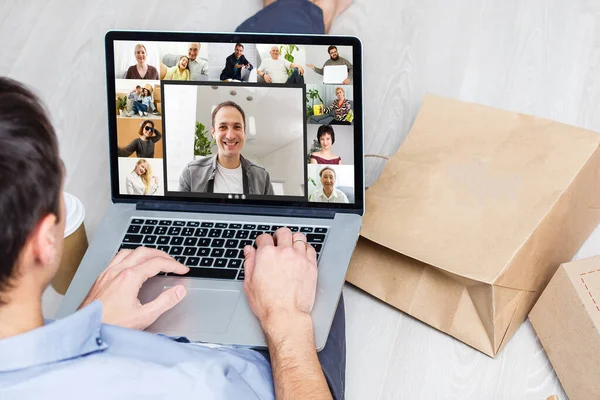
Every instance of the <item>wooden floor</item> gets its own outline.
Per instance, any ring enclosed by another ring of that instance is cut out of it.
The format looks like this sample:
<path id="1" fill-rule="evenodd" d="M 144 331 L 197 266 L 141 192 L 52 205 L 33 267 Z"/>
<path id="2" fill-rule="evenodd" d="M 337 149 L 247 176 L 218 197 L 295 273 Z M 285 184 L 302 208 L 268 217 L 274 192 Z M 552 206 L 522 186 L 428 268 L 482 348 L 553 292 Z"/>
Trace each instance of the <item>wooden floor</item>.
<path id="1" fill-rule="evenodd" d="M 349 10 L 335 22 L 331 33 L 360 35 L 364 45 L 366 153 L 393 155 L 407 135 L 425 93 L 432 93 L 549 118 L 600 132 L 600 3 L 596 0 L 356 0 Z M 87 209 L 86 226 L 91 237 L 109 202 L 106 105 L 103 37 L 108 29 L 182 30 L 187 31 L 229 31 L 261 7 L 258 0 L 242 1 L 184 0 L 174 3 L 151 1 L 66 1 L 0 0 L 0 75 L 7 75 L 33 86 L 49 107 L 59 136 L 62 155 L 68 171 L 66 190 L 81 198 Z M 347 285 L 345 289 L 347 316 L 347 399 L 543 399 L 552 394 L 566 397 L 530 324 L 526 322 L 496 360 L 492 359 Z M 577 257 L 600 253 L 600 231 L 595 231 Z M 366 163 L 367 185 L 375 181 L 384 165 L 382 160 L 370 159 Z"/>

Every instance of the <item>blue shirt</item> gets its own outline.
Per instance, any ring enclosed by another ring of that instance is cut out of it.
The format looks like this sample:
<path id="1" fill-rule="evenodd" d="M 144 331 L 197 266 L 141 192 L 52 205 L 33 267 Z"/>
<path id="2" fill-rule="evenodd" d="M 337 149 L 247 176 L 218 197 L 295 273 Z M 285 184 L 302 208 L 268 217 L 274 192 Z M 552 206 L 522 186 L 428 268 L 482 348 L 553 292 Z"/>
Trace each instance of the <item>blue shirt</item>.
<path id="1" fill-rule="evenodd" d="M 47 324 L 34 330 L 15 336 L 0 340 L 0 400 L 17 399 L 57 398 L 64 399 L 163 399 L 275 399 L 270 366 L 263 356 L 252 350 L 223 347 L 211 348 L 195 344 L 178 343 L 164 336 L 102 324 L 102 306 L 99 300 L 70 316 Z"/>

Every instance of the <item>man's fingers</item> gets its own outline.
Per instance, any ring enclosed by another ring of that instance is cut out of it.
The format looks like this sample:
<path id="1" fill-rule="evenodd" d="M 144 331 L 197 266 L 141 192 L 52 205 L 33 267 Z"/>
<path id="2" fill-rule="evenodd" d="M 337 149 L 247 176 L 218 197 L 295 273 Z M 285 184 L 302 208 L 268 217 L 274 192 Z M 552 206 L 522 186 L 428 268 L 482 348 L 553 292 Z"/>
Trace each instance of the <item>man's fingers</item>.
<path id="1" fill-rule="evenodd" d="M 302 255 L 306 255 L 307 245 L 307 241 L 306 237 L 303 233 L 297 232 L 296 232 L 292 234 L 292 245 L 295 250 L 300 254 Z"/>
<path id="2" fill-rule="evenodd" d="M 257 238 L 255 242 L 257 248 L 260 248 L 264 246 L 274 246 L 274 242 L 273 238 L 274 237 L 269 234 L 262 234 L 257 237 Z"/>
<path id="3" fill-rule="evenodd" d="M 249 245 L 244 247 L 244 252 L 245 258 L 244 265 L 245 275 L 245 279 L 250 280 L 254 271 L 256 256 L 256 249 Z"/>
<path id="4" fill-rule="evenodd" d="M 161 258 L 167 260 L 173 260 L 173 258 L 164 252 L 159 250 L 145 247 L 139 247 L 131 252 L 125 257 L 118 264 L 114 264 L 113 269 L 117 274 L 123 270 L 142 263 L 150 259 L 157 258 Z"/>
<path id="5" fill-rule="evenodd" d="M 289 228 L 285 227 L 282 227 L 277 230 L 274 234 L 274 236 L 275 242 L 278 247 L 291 247 L 292 245 L 292 233 Z"/>
<path id="6" fill-rule="evenodd" d="M 160 316 L 165 312 L 172 308 L 176 305 L 186 296 L 187 292 L 186 288 L 179 284 L 178 286 L 172 287 L 162 293 L 154 300 L 142 306 L 140 310 L 141 314 L 141 318 L 146 326 L 141 329 L 144 329 L 153 323 Z"/>
<path id="7" fill-rule="evenodd" d="M 156 258 L 149 259 L 143 262 L 132 269 L 137 282 L 140 286 L 148 279 L 156 275 L 160 272 L 182 274 L 189 272 L 189 268 L 171 258 L 167 259 L 162 257 L 154 257 Z"/>

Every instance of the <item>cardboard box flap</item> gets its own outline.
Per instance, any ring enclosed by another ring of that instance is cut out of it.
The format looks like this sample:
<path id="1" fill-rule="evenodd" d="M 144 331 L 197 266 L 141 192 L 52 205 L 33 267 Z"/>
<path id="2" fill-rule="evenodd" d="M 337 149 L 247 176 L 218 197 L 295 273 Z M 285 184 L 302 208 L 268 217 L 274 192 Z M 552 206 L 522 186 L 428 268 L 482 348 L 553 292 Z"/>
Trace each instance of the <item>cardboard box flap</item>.
<path id="1" fill-rule="evenodd" d="M 600 256 L 596 256 L 591 258 L 568 264 L 565 269 L 575 288 L 591 319 L 594 324 L 597 331 L 600 331 Z"/>
<path id="2" fill-rule="evenodd" d="M 544 218 L 552 209 L 600 143 L 600 136 L 593 132 L 542 119 L 435 96 L 427 96 L 408 137 L 399 150 L 388 162 L 379 180 L 367 191 L 366 210 L 361 235 L 374 242 L 415 259 L 463 277 L 491 284 L 499 277 Z M 503 286 L 514 287 L 514 282 L 508 281 Z"/>

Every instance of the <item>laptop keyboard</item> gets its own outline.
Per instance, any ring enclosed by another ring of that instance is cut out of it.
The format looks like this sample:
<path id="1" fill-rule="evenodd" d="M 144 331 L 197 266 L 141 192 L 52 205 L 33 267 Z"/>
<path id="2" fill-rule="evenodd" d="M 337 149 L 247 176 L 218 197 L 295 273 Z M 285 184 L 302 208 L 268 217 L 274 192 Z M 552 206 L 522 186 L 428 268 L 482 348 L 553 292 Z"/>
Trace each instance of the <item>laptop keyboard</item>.
<path id="1" fill-rule="evenodd" d="M 120 249 L 134 249 L 141 246 L 162 250 L 184 265 L 190 267 L 190 271 L 184 275 L 176 275 L 203 278 L 237 280 L 244 280 L 244 258 L 243 248 L 247 245 L 254 245 L 257 237 L 265 232 L 271 234 L 285 225 L 257 224 L 251 224 L 235 222 L 216 222 L 179 220 L 147 219 L 133 218 L 121 243 Z M 329 228 L 300 225 L 286 225 L 293 232 L 303 232 L 307 238 L 307 242 L 315 248 L 318 260 Z"/>

